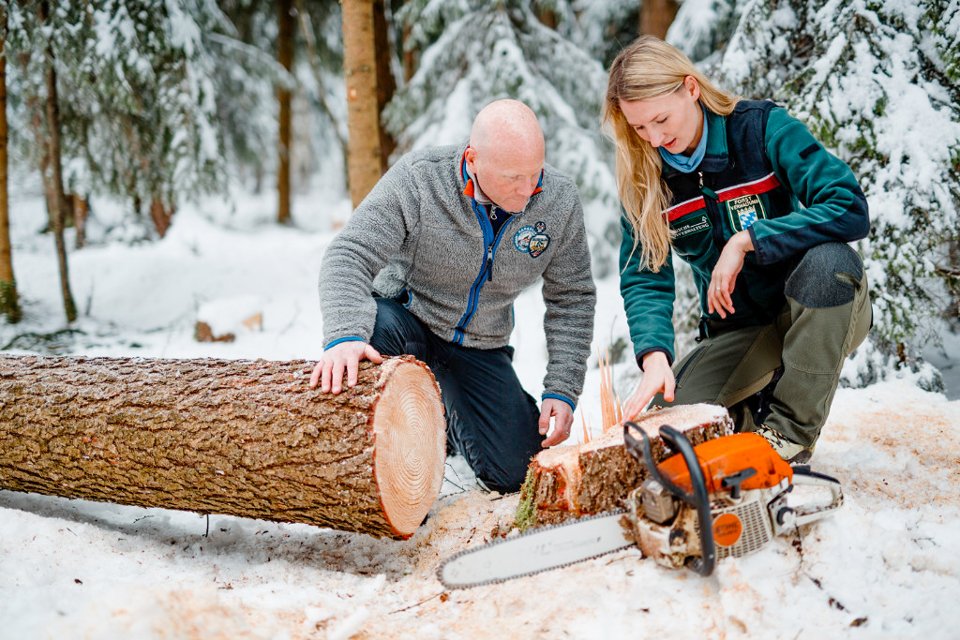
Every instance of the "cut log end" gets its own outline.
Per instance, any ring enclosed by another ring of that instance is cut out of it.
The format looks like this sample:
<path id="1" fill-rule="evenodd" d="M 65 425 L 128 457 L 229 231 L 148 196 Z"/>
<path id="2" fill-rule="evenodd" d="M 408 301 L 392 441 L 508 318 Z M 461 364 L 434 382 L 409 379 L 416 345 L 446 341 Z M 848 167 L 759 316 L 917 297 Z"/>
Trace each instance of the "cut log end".
<path id="1" fill-rule="evenodd" d="M 398 534 L 405 537 L 411 535 L 422 522 L 441 488 L 446 451 L 445 426 L 440 391 L 434 378 L 423 364 L 411 359 L 397 359 L 384 367 L 380 384 L 385 388 L 376 406 L 372 422 L 375 441 L 374 472 L 385 517 Z"/>

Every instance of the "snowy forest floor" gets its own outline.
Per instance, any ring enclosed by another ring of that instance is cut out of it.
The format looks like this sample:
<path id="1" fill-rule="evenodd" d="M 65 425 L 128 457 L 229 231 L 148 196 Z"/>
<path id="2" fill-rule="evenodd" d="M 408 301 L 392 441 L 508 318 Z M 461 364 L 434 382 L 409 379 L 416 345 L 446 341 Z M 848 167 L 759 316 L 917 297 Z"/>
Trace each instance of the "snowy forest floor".
<path id="1" fill-rule="evenodd" d="M 708 637 L 713 638 L 954 638 L 960 625 L 960 407 L 960 402 L 917 389 L 908 378 L 897 378 L 862 389 L 840 389 L 813 461 L 814 469 L 840 478 L 847 500 L 839 512 L 744 559 L 722 561 L 711 579 L 662 569 L 632 549 L 563 569 L 496 585 L 447 593 L 434 575 L 442 558 L 481 543 L 511 522 L 518 497 L 481 493 L 460 459 L 450 459 L 444 489 L 426 524 L 408 541 L 392 541 L 310 527 L 212 515 L 208 521 L 198 514 L 95 503 L 0 491 L 0 638 L 540 638 Z M 216 203 L 180 211 L 167 238 L 154 244 L 95 244 L 71 255 L 72 283 L 83 317 L 74 325 L 78 332 L 42 339 L 63 326 L 51 238 L 37 234 L 45 219 L 39 199 L 14 201 L 13 223 L 15 269 L 26 315 L 21 326 L 0 325 L 0 342 L 8 351 L 177 357 L 317 358 L 322 347 L 315 291 L 320 256 L 331 235 L 328 221 L 313 228 L 279 228 L 255 212 L 273 209 L 269 202 L 247 197 L 235 212 Z M 250 296 L 264 314 L 264 331 L 241 333 L 233 344 L 200 344 L 193 341 L 193 323 L 203 306 Z M 516 366 L 529 391 L 538 396 L 546 359 L 538 289 L 526 292 L 517 303 Z M 625 332 L 615 280 L 599 281 L 596 349 Z M 598 370 L 591 366 L 576 424 L 599 424 Z M 635 364 L 617 365 L 617 389 L 626 394 L 635 379 Z M 308 203 L 322 200 L 301 197 L 295 220 L 317 218 Z M 97 223 L 105 230 L 111 210 L 102 205 Z M 346 216 L 347 205 L 339 204 L 328 220 Z"/>

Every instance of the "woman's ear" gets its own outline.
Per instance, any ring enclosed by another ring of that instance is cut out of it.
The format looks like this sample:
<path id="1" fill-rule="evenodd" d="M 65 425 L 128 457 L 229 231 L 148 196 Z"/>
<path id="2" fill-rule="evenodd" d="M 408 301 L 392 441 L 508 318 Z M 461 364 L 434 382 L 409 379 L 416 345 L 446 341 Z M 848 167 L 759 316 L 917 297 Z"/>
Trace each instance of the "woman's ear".
<path id="1" fill-rule="evenodd" d="M 695 77 L 691 75 L 687 75 L 684 79 L 685 88 L 688 93 L 694 100 L 698 100 L 700 96 L 700 90 L 699 83 Z"/>

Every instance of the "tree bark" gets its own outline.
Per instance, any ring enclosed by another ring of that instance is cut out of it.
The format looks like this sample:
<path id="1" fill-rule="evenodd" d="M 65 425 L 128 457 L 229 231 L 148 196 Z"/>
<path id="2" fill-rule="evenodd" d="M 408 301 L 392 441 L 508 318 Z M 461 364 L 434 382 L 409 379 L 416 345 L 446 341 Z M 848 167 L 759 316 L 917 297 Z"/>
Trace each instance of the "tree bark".
<path id="1" fill-rule="evenodd" d="M 164 199 L 159 196 L 154 196 L 151 200 L 149 212 L 155 228 L 160 238 L 163 238 L 171 225 L 175 210 L 175 206 L 165 204 Z"/>
<path id="2" fill-rule="evenodd" d="M 0 489 L 120 503 L 302 523 L 396 538 L 409 537 L 422 522 L 442 485 L 445 456 L 445 426 L 439 388 L 427 366 L 409 356 L 387 359 L 383 365 L 362 364 L 358 385 L 334 396 L 309 387 L 310 362 L 292 362 L 0 356 Z"/>
<path id="3" fill-rule="evenodd" d="M 386 9 L 384 0 L 374 0 L 374 41 L 377 70 L 377 113 L 380 147 L 380 170 L 381 176 L 389 166 L 389 160 L 391 155 L 396 148 L 396 142 L 391 134 L 386 129 L 381 119 L 380 115 L 393 96 L 396 90 L 396 83 L 391 66 L 391 55 L 386 16 Z"/>
<path id="4" fill-rule="evenodd" d="M 559 24 L 559 19 L 556 11 L 541 7 L 537 10 L 537 15 L 540 22 L 552 30 L 556 30 Z"/>
<path id="5" fill-rule="evenodd" d="M 8 159 L 8 125 L 6 113 L 6 58 L 5 35 L 7 27 L 7 17 L 5 8 L 0 7 L 0 312 L 11 324 L 19 322 L 21 314 L 12 262 L 12 246 L 9 227 Z"/>
<path id="6" fill-rule="evenodd" d="M 639 31 L 643 35 L 652 35 L 664 40 L 668 30 L 675 18 L 679 8 L 676 0 L 643 0 L 641 5 Z"/>
<path id="7" fill-rule="evenodd" d="M 291 184 L 290 153 L 292 142 L 292 90 L 282 86 L 278 88 L 279 116 L 278 179 L 278 223 L 287 224 L 291 221 Z M 293 74 L 294 43 L 296 20 L 294 13 L 293 0 L 277 0 L 278 26 L 278 62 L 288 72 Z"/>
<path id="8" fill-rule="evenodd" d="M 343 0 L 344 71 L 347 89 L 349 148 L 348 179 L 352 203 L 355 209 L 381 177 L 382 154 L 381 150 L 377 84 L 377 62 L 374 27 L 374 0 Z"/>
<path id="9" fill-rule="evenodd" d="M 409 44 L 412 36 L 412 27 L 408 24 L 404 24 L 402 31 L 402 65 L 404 82 L 409 83 L 415 74 L 418 65 L 419 53 L 413 46 Z"/>
<path id="10" fill-rule="evenodd" d="M 86 235 L 85 237 L 86 224 L 89 214 L 89 201 L 83 196 L 76 194 L 72 194 L 70 200 L 72 204 L 73 218 L 75 229 L 75 249 L 82 249 L 85 245 Z"/>
<path id="11" fill-rule="evenodd" d="M 66 318 L 69 324 L 77 319 L 76 307 L 69 283 L 69 273 L 64 230 L 67 207 L 63 188 L 59 105 L 58 98 L 56 72 L 54 64 L 55 59 L 52 45 L 48 44 L 46 52 L 46 71 L 45 76 L 47 93 L 46 100 L 46 141 L 49 151 L 47 165 L 44 169 L 44 181 L 46 186 L 48 207 L 52 207 L 50 217 L 53 230 L 58 262 L 62 296 Z M 48 2 L 40 2 L 41 21 L 46 23 L 49 13 Z"/>
<path id="12" fill-rule="evenodd" d="M 521 529 L 560 522 L 572 518 L 599 513 L 622 507 L 628 494 L 646 479 L 648 471 L 625 450 L 621 426 L 617 426 L 598 439 L 585 444 L 556 447 L 541 452 L 531 462 L 518 506 L 516 524 Z M 698 404 L 674 407 L 646 413 L 635 421 L 651 437 L 653 457 L 659 462 L 671 455 L 659 437 L 659 427 L 668 424 L 684 432 L 694 446 L 713 438 L 732 433 L 733 421 L 722 406 Z"/>

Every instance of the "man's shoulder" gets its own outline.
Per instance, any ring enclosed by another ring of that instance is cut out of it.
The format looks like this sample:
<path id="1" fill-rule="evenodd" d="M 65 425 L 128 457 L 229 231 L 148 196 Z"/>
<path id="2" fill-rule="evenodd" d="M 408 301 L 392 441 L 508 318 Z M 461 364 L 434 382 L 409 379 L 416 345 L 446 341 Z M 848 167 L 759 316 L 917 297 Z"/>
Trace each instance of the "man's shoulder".
<path id="1" fill-rule="evenodd" d="M 381 179 L 392 186 L 398 194 L 406 194 L 410 197 L 415 197 L 421 187 L 428 185 L 441 186 L 444 192 L 455 186 L 457 178 L 455 160 L 459 148 L 455 145 L 426 147 L 413 150 L 401 156 Z"/>
<path id="2" fill-rule="evenodd" d="M 557 187 L 566 190 L 575 190 L 577 189 L 575 181 L 569 176 L 555 167 L 548 163 L 544 165 L 544 180 L 557 185 Z"/>
<path id="3" fill-rule="evenodd" d="M 547 200 L 557 206 L 570 212 L 580 203 L 579 191 L 575 181 L 569 176 L 551 165 L 547 164 L 544 166 L 543 193 Z"/>
<path id="4" fill-rule="evenodd" d="M 466 145 L 444 145 L 442 146 L 431 146 L 413 150 L 408 152 L 402 156 L 398 163 L 404 163 L 412 170 L 424 170 L 428 171 L 438 166 L 445 166 L 454 160 L 458 154 Z"/>

